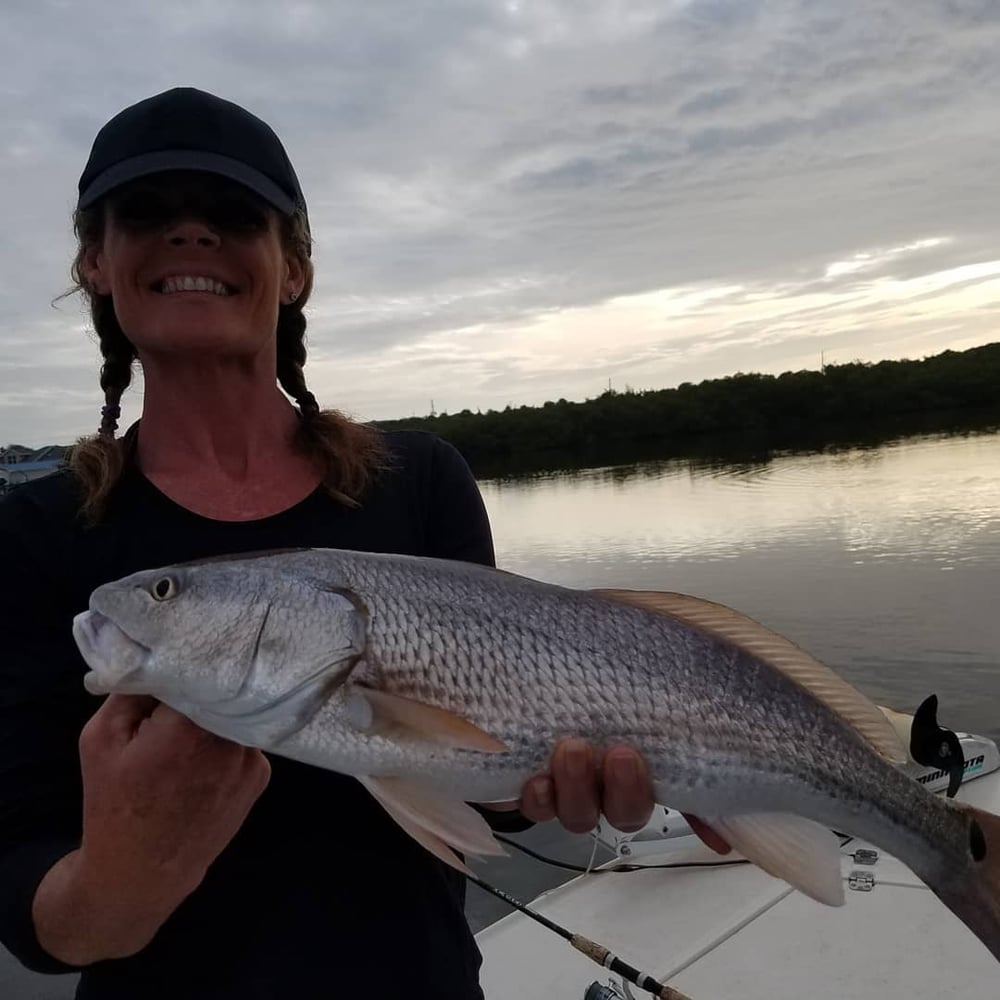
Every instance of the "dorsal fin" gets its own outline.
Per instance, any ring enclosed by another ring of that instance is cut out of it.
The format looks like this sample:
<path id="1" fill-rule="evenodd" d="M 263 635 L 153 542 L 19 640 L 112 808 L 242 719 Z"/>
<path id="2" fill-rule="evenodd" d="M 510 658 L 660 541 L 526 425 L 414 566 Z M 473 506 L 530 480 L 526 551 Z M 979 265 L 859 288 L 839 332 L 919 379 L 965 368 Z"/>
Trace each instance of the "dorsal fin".
<path id="1" fill-rule="evenodd" d="M 736 645 L 794 681 L 843 718 L 884 758 L 896 764 L 906 763 L 909 754 L 893 727 L 876 705 L 832 670 L 787 639 L 746 616 L 720 604 L 682 594 L 650 591 L 596 590 L 595 595 L 679 620 L 729 644 Z"/>
<path id="2" fill-rule="evenodd" d="M 880 711 L 884 714 L 896 733 L 899 739 L 904 746 L 908 748 L 910 744 L 911 732 L 913 721 L 913 716 L 905 713 L 901 713 L 885 706 L 879 705 Z"/>

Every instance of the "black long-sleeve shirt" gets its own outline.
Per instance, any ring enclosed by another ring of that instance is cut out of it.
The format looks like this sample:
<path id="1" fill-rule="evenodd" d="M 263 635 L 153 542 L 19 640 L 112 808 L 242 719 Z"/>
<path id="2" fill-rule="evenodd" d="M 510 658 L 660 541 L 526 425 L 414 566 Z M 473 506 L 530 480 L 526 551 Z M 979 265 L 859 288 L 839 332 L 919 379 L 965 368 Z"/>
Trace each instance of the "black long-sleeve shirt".
<path id="1" fill-rule="evenodd" d="M 101 703 L 82 688 L 84 665 L 71 636 L 71 622 L 96 586 L 135 571 L 218 554 L 288 547 L 313 546 L 427 555 L 493 564 L 492 540 L 481 497 L 465 462 L 453 448 L 429 434 L 399 433 L 386 436 L 393 460 L 358 508 L 342 506 L 318 490 L 287 511 L 251 522 L 223 522 L 195 515 L 170 500 L 133 468 L 126 473 L 103 524 L 89 529 L 79 521 L 76 483 L 67 472 L 19 488 L 0 502 L 0 542 L 6 569 L 0 581 L 0 941 L 29 968 L 52 973 L 78 971 L 53 959 L 37 944 L 30 907 L 39 882 L 54 862 L 80 844 L 82 795 L 77 740 L 82 727 Z M 479 998 L 480 955 L 464 917 L 464 879 L 411 841 L 352 778 L 272 756 L 272 779 L 239 832 L 209 870 L 201 886 L 178 907 L 146 948 L 133 957 L 96 963 L 83 969 L 77 995 L 80 1000 L 184 998 L 298 998 L 376 995 L 442 1000 Z"/>

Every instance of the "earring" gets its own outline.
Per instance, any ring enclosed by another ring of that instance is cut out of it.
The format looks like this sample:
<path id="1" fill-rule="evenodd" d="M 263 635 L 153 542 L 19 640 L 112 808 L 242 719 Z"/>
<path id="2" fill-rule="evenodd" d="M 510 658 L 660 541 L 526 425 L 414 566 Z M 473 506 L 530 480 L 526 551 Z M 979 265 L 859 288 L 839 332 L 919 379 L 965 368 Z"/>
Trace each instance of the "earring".
<path id="1" fill-rule="evenodd" d="M 289 295 L 289 304 L 293 303 L 297 300 L 298 296 L 298 292 L 292 291 Z"/>

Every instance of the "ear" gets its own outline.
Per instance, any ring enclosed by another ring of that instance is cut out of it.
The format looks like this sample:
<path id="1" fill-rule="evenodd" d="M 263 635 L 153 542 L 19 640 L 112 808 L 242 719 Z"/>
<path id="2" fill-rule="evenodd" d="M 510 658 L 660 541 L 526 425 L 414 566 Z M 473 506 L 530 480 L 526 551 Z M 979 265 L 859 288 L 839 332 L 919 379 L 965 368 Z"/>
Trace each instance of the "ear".
<path id="1" fill-rule="evenodd" d="M 299 258 L 293 254 L 286 254 L 286 275 L 283 287 L 282 300 L 286 304 L 295 300 L 301 293 L 305 283 L 305 270 Z"/>
<path id="2" fill-rule="evenodd" d="M 106 272 L 105 259 L 102 247 L 93 243 L 85 250 L 80 270 L 87 286 L 101 295 L 111 295 L 111 286 L 109 278 Z"/>

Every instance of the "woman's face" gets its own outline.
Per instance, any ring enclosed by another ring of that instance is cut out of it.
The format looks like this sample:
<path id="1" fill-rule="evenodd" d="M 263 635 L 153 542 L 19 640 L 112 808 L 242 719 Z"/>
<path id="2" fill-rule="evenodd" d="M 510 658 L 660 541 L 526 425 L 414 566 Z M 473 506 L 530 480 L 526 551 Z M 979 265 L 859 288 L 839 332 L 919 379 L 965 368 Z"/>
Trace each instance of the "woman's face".
<path id="1" fill-rule="evenodd" d="M 256 355 L 273 344 L 280 304 L 302 288 L 303 274 L 297 260 L 284 251 L 277 213 L 244 186 L 209 174 L 171 172 L 140 179 L 113 192 L 106 200 L 103 241 L 85 254 L 85 275 L 99 294 L 111 294 L 119 324 L 142 356 L 185 353 L 205 354 L 235 358 Z"/>

